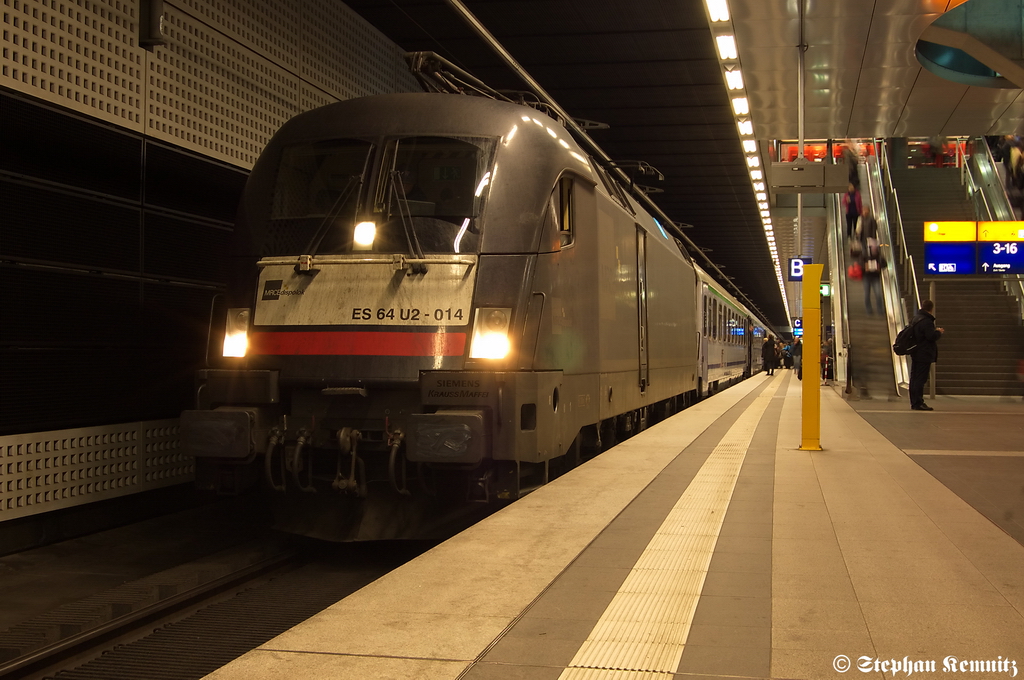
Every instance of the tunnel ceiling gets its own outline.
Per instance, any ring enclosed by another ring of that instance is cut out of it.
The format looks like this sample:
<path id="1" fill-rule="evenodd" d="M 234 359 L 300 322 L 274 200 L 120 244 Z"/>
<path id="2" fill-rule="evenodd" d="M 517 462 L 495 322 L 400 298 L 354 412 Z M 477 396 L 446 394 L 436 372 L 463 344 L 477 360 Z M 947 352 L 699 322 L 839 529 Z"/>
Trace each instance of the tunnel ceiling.
<path id="1" fill-rule="evenodd" d="M 702 0 L 466 0 L 465 5 L 570 116 L 608 124 L 608 129 L 590 131 L 591 137 L 615 160 L 645 160 L 665 176 L 664 182 L 642 181 L 664 190 L 651 197 L 673 221 L 694 225 L 685 232 L 757 307 L 767 321 L 782 329 L 788 324 Z M 981 88 L 948 82 L 924 70 L 914 56 L 915 43 L 933 21 L 958 0 L 846 0 L 842 2 L 805 1 L 806 78 L 805 136 L 809 139 L 1004 133 L 1019 130 L 1024 111 L 1020 90 Z M 758 140 L 798 138 L 797 49 L 800 22 L 793 0 L 731 0 L 730 6 Z M 497 89 L 527 89 L 493 51 L 445 0 L 349 0 L 347 4 L 406 51 L 434 51 Z"/>

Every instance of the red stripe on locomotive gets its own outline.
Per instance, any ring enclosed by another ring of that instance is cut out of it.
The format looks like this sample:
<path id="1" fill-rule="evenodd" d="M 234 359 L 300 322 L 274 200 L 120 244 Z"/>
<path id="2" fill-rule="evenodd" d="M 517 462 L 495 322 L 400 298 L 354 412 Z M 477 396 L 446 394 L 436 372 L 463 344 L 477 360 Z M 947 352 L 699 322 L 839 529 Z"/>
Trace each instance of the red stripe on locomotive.
<path id="1" fill-rule="evenodd" d="M 296 331 L 292 332 L 257 332 L 251 335 L 249 353 L 256 355 L 324 355 L 421 357 L 426 356 L 463 356 L 466 343 L 466 333 L 383 332 L 363 331 L 329 332 Z"/>

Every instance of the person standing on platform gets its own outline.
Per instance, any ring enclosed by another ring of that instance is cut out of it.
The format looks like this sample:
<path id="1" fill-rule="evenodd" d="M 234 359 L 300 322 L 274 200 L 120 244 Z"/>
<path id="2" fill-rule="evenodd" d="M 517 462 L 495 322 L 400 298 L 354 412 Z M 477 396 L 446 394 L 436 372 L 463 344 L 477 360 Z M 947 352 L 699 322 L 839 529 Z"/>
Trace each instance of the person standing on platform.
<path id="1" fill-rule="evenodd" d="M 860 193 L 854 184 L 850 182 L 847 192 L 842 195 L 842 204 L 846 218 L 847 236 L 847 240 L 852 239 L 856 225 L 862 210 L 862 203 Z"/>
<path id="2" fill-rule="evenodd" d="M 913 318 L 914 337 L 918 344 L 907 354 L 911 359 L 911 366 L 909 388 L 909 396 L 912 410 L 933 411 L 932 407 L 927 405 L 924 400 L 924 386 L 928 379 L 931 365 L 937 360 L 937 342 L 944 333 L 944 329 L 935 325 L 935 318 L 933 314 L 934 304 L 932 300 L 923 300 L 920 308 Z"/>
<path id="3" fill-rule="evenodd" d="M 773 375 L 776 364 L 776 344 L 772 335 L 766 337 L 761 349 L 761 352 L 764 368 L 768 376 Z"/>
<path id="4" fill-rule="evenodd" d="M 793 359 L 794 367 L 797 373 L 798 380 L 802 380 L 802 345 L 801 338 L 797 337 L 794 341 L 791 351 Z"/>
<path id="5" fill-rule="evenodd" d="M 834 380 L 834 364 L 832 338 L 828 338 L 823 340 L 820 348 L 821 352 L 820 356 L 822 377 L 822 385 L 827 386 L 832 385 L 830 381 Z"/>

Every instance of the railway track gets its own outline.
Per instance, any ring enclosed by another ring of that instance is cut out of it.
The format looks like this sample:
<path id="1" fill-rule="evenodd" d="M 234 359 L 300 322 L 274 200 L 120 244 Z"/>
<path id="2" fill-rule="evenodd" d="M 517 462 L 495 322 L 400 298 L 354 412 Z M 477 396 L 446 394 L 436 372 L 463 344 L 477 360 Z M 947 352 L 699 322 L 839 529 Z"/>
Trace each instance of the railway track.
<path id="1" fill-rule="evenodd" d="M 26 620 L 0 633 L 0 678 L 75 680 L 165 679 L 180 680 L 199 678 L 311 616 L 423 551 L 426 544 L 333 545 L 294 541 L 290 536 L 254 541 L 118 586 Z"/>

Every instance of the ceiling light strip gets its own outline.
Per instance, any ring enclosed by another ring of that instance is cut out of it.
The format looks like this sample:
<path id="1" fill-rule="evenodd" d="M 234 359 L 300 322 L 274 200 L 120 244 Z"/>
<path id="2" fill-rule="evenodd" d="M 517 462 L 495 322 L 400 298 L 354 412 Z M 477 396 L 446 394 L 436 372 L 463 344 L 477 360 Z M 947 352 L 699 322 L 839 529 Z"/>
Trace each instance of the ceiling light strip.
<path id="1" fill-rule="evenodd" d="M 750 104 L 745 92 L 745 86 L 738 55 L 738 49 L 727 0 L 705 0 L 706 11 L 718 54 L 742 146 L 750 176 L 752 193 L 758 206 L 768 247 L 773 263 L 786 314 L 789 315 L 789 303 L 772 224 L 770 206 L 767 200 L 766 185 L 750 113 Z"/>

